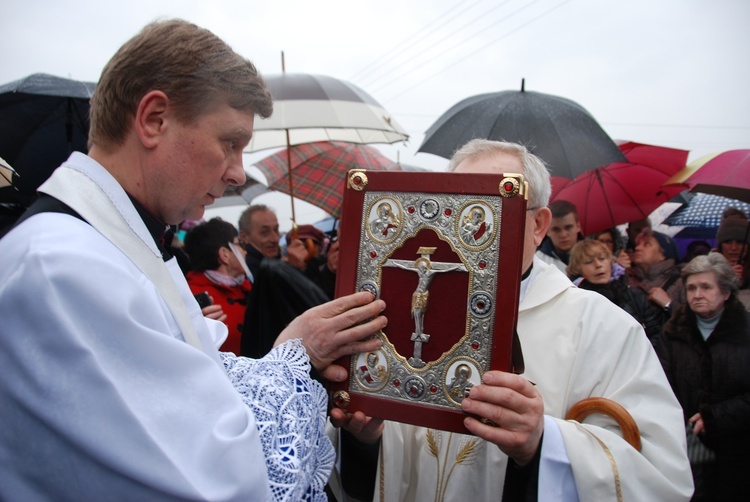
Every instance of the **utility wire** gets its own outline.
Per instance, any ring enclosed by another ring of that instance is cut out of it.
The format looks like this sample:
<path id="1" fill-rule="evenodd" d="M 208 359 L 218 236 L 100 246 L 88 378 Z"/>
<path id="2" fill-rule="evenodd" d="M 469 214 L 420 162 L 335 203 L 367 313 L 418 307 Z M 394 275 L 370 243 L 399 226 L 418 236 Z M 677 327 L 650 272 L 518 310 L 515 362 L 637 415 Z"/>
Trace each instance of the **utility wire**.
<path id="1" fill-rule="evenodd" d="M 542 13 L 534 18 L 497 38 L 473 52 L 475 56 L 477 54 L 501 40 L 511 35 L 552 12 L 571 0 L 564 0 L 564 1 Z M 400 92 L 391 96 L 383 102 L 386 102 L 396 98 L 412 90 L 416 87 L 444 72 L 459 63 L 466 61 L 466 56 L 457 61 L 444 67 L 440 70 L 421 80 L 415 84 Z M 413 69 L 400 77 L 407 75 L 413 71 Z M 425 63 L 419 66 L 423 66 Z"/>
<path id="2" fill-rule="evenodd" d="M 417 57 L 429 50 L 433 50 L 442 43 L 449 39 L 466 28 L 474 24 L 477 20 L 485 18 L 490 12 L 495 11 L 505 6 L 512 0 L 507 0 L 494 6 L 477 16 L 473 18 L 458 28 L 444 36 L 425 50 L 411 57 Z M 540 0 L 534 0 L 510 15 L 503 18 L 480 31 L 474 33 L 460 43 L 459 46 L 470 40 L 490 28 L 499 23 L 539 1 Z M 385 87 L 402 77 L 393 78 L 393 72 L 387 72 L 366 84 L 372 86 L 377 82 L 389 77 L 392 79 L 381 86 L 378 89 Z M 423 66 L 438 57 L 442 56 L 442 51 L 438 51 L 437 55 L 417 66 L 417 68 Z M 411 73 L 407 69 L 406 74 Z"/>
<path id="3" fill-rule="evenodd" d="M 464 8 L 461 11 L 425 33 L 424 30 L 437 22 L 442 18 L 447 16 L 453 12 L 456 8 L 455 6 L 451 7 L 446 11 L 424 27 L 418 30 L 401 42 L 391 48 L 384 54 L 378 58 L 370 65 L 365 67 L 350 77 L 350 80 L 355 80 L 359 78 L 366 78 L 367 74 L 371 73 L 389 61 L 388 57 L 395 52 L 401 54 L 415 45 L 420 41 L 473 6 L 480 1 L 478 0 L 471 4 L 463 4 Z M 406 47 L 404 45 L 410 40 L 420 35 L 421 32 L 423 35 Z"/>

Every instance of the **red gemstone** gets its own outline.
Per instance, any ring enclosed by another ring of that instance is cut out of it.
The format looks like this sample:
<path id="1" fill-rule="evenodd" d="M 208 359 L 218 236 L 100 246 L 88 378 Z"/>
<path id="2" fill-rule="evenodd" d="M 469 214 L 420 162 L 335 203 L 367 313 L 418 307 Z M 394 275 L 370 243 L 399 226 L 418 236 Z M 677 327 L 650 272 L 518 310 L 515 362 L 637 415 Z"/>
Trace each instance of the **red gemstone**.
<path id="1" fill-rule="evenodd" d="M 446 209 L 445 209 L 444 213 L 446 216 L 450 216 L 452 213 L 452 209 L 448 208 Z"/>
<path id="2" fill-rule="evenodd" d="M 483 260 L 481 260 L 478 264 L 481 269 L 487 268 L 486 267 L 486 262 Z"/>
<path id="3" fill-rule="evenodd" d="M 436 393 L 437 391 L 438 390 L 436 385 L 431 385 L 430 388 L 430 392 L 432 393 Z"/>
<path id="4" fill-rule="evenodd" d="M 485 308 L 485 303 L 481 301 L 478 301 L 476 305 L 479 310 L 480 308 L 480 310 Z"/>
<path id="5" fill-rule="evenodd" d="M 504 189 L 508 192 L 509 192 L 513 191 L 514 185 L 510 182 L 506 182 L 504 185 Z"/>
<path id="6" fill-rule="evenodd" d="M 399 387 L 400 385 L 400 380 L 396 379 L 393 381 L 393 385 L 396 387 Z"/>
<path id="7" fill-rule="evenodd" d="M 370 257 L 373 259 L 377 257 L 377 253 L 375 251 L 371 251 L 370 253 Z"/>
<path id="8" fill-rule="evenodd" d="M 471 344 L 472 349 L 477 350 L 479 349 L 480 345 L 481 344 L 477 341 L 473 341 Z"/>
<path id="9" fill-rule="evenodd" d="M 411 207 L 408 207 L 407 211 L 411 214 L 415 212 L 415 208 L 413 206 L 409 206 Z"/>
<path id="10" fill-rule="evenodd" d="M 360 177 L 354 177 L 353 179 L 353 183 L 357 185 L 361 184 L 362 180 Z"/>

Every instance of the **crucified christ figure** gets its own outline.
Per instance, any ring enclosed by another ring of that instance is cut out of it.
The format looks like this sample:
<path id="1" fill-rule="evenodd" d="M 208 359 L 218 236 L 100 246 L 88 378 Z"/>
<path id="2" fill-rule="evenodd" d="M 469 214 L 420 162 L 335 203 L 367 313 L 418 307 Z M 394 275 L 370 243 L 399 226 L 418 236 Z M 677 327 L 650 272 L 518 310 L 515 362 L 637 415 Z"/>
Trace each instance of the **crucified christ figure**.
<path id="1" fill-rule="evenodd" d="M 415 328 L 410 340 L 414 342 L 414 353 L 408 362 L 414 367 L 423 367 L 427 364 L 421 359 L 422 344 L 429 341 L 430 335 L 424 332 L 424 320 L 429 298 L 429 288 L 435 274 L 452 271 L 468 271 L 465 265 L 457 263 L 432 262 L 429 256 L 435 252 L 436 247 L 420 247 L 417 252 L 421 257 L 413 261 L 389 259 L 382 265 L 400 268 L 418 273 L 418 284 L 412 296 L 411 313 L 415 323 Z"/>

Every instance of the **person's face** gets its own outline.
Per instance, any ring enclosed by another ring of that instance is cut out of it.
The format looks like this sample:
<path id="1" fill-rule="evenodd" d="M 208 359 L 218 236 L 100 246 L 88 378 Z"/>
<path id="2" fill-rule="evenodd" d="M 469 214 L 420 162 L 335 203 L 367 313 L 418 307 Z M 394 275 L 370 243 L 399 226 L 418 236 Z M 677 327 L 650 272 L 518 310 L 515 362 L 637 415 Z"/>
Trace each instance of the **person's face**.
<path id="1" fill-rule="evenodd" d="M 709 318 L 714 316 L 724 305 L 729 296 L 729 293 L 722 293 L 718 285 L 718 281 L 714 272 L 702 272 L 688 277 L 686 281 L 686 291 L 687 299 L 690 309 L 702 318 Z"/>
<path id="2" fill-rule="evenodd" d="M 524 174 L 524 169 L 522 163 L 515 155 L 504 153 L 498 153 L 491 156 L 470 159 L 466 159 L 457 166 L 454 172 L 461 173 L 490 174 L 499 174 L 510 172 Z M 530 210 L 526 213 L 522 269 L 522 273 L 528 270 L 533 260 L 536 248 L 541 242 L 547 231 L 550 220 L 550 212 L 548 208 L 544 207 Z"/>
<path id="3" fill-rule="evenodd" d="M 742 242 L 738 240 L 729 240 L 725 241 L 719 245 L 719 250 L 721 254 L 725 257 L 730 264 L 734 265 L 739 263 L 740 256 L 742 249 Z"/>
<path id="4" fill-rule="evenodd" d="M 476 224 L 480 223 L 482 220 L 482 213 L 478 210 L 474 210 L 472 213 L 472 221 L 475 225 Z"/>
<path id="5" fill-rule="evenodd" d="M 267 258 L 277 258 L 280 252 L 279 241 L 280 241 L 279 226 L 277 218 L 273 211 L 256 211 L 251 216 L 251 227 L 250 232 L 244 235 L 244 239 L 247 244 L 251 245 Z"/>
<path id="6" fill-rule="evenodd" d="M 193 123 L 185 124 L 174 118 L 174 114 L 166 113 L 163 118 L 163 134 L 160 139 L 157 163 L 149 169 L 148 186 L 145 186 L 147 207 L 166 223 L 175 224 L 187 219 L 198 220 L 203 216 L 205 207 L 221 197 L 228 185 L 241 185 L 246 180 L 242 158 L 242 151 L 251 139 L 254 121 L 254 112 L 235 110 L 226 104 L 222 104 Z"/>
<path id="7" fill-rule="evenodd" d="M 612 236 L 609 232 L 605 232 L 603 233 L 602 233 L 597 236 L 597 240 L 603 243 L 609 248 L 610 252 L 614 253 L 614 241 Z"/>
<path id="8" fill-rule="evenodd" d="M 603 254 L 599 254 L 593 257 L 585 257 L 580 266 L 581 274 L 584 278 L 584 279 L 593 284 L 605 285 L 609 283 L 611 278 L 611 262 L 607 256 Z"/>
<path id="9" fill-rule="evenodd" d="M 336 240 L 330 247 L 327 256 L 327 264 L 328 268 L 331 272 L 336 273 L 338 266 L 338 261 L 340 242 Z"/>
<path id="10" fill-rule="evenodd" d="M 580 231 L 580 226 L 573 212 L 559 218 L 552 217 L 551 223 L 548 234 L 556 251 L 567 252 L 574 246 L 578 239 L 578 234 Z"/>
<path id="11" fill-rule="evenodd" d="M 665 257 L 658 242 L 655 237 L 648 235 L 650 236 L 640 237 L 637 243 L 632 259 L 634 264 L 641 266 L 650 266 L 665 260 Z"/>

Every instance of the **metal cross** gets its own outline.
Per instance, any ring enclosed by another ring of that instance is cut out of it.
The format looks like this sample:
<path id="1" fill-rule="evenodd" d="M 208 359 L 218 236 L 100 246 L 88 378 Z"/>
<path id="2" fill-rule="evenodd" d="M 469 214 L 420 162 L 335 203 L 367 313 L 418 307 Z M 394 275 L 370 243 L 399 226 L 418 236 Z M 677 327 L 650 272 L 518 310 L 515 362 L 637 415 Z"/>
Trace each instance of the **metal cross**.
<path id="1" fill-rule="evenodd" d="M 390 259 L 385 262 L 383 266 L 400 268 L 418 273 L 418 284 L 412 296 L 411 313 L 415 323 L 415 329 L 410 339 L 414 342 L 414 350 L 413 357 L 409 358 L 409 364 L 414 367 L 423 367 L 427 364 L 422 360 L 422 344 L 429 341 L 430 335 L 424 332 L 424 317 L 427 308 L 429 296 L 429 287 L 436 273 L 455 271 L 469 271 L 463 263 L 437 262 L 432 262 L 429 256 L 435 252 L 436 247 L 420 247 L 417 252 L 421 257 L 413 261 Z"/>

